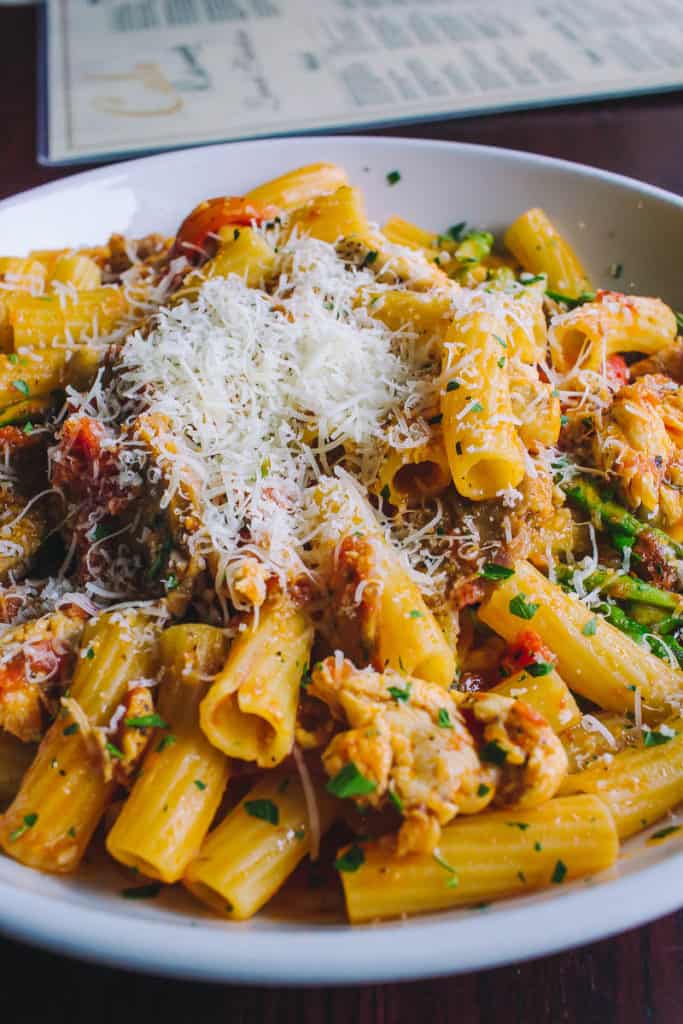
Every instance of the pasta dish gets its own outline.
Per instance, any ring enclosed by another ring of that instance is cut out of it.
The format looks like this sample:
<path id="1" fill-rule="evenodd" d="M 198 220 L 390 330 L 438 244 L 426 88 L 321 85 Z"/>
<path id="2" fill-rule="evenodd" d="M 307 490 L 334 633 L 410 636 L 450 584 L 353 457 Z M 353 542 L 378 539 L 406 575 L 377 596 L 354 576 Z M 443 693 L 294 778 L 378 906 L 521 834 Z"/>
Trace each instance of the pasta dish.
<path id="1" fill-rule="evenodd" d="M 91 847 L 103 847 L 130 879 L 123 896 L 149 899 L 176 882 L 220 916 L 245 920 L 270 902 L 291 911 L 342 907 L 354 923 L 488 902 L 592 876 L 616 863 L 621 840 L 641 831 L 655 844 L 680 831 L 673 810 L 683 798 L 683 322 L 661 299 L 622 293 L 622 267 L 612 266 L 615 289 L 594 291 L 576 254 L 541 208 L 525 211 L 499 236 L 459 222 L 437 235 L 394 215 L 381 228 L 367 218 L 361 194 L 338 166 L 316 163 L 240 195 L 207 199 L 190 212 L 174 236 L 112 237 L 101 246 L 0 257 L 0 749 L 0 845 L 6 856 L 44 872 L 75 873 Z"/>

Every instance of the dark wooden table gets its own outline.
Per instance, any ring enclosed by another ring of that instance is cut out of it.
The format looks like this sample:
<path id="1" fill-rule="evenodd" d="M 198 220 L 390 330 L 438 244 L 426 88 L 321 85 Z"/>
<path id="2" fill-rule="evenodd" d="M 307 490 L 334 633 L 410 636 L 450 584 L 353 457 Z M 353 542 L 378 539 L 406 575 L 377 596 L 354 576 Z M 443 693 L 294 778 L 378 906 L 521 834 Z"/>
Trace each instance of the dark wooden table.
<path id="1" fill-rule="evenodd" d="M 78 963 L 0 940 L 3 1014 L 13 1024 L 48 1021 L 52 1024 L 125 1024 L 151 1019 L 168 1024 L 243 1024 L 249 1022 L 288 1024 L 391 1024 L 420 1020 L 430 1024 L 559 1024 L 563 1022 L 586 1024 L 676 1024 L 683 1021 L 683 912 L 607 941 L 541 960 L 447 980 L 360 988 L 316 990 L 260 990 L 242 987 L 206 986 L 148 978 Z M 678 192 L 683 192 L 683 93 L 656 97 L 386 129 L 382 133 L 438 138 L 505 146 L 578 160 L 634 176 Z M 0 162 L 0 198 L 70 173 L 39 166 L 35 156 L 35 17 L 31 8 L 0 9 L 0 123 L 4 128 Z"/>

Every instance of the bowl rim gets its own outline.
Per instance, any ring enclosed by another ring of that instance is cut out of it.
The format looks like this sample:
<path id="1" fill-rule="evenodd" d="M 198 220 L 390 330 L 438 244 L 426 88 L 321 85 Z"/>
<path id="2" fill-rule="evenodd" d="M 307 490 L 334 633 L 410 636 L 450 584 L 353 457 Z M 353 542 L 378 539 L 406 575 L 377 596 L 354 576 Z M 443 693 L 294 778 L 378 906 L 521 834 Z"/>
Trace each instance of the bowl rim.
<path id="1" fill-rule="evenodd" d="M 200 981 L 255 983 L 262 985 L 338 985 L 398 981 L 460 973 L 521 961 L 605 938 L 683 906 L 683 895 L 677 888 L 683 863 L 683 848 L 625 875 L 572 883 L 540 901 L 530 902 L 524 898 L 497 903 L 493 913 L 470 911 L 447 912 L 374 925 L 305 925 L 283 921 L 259 930 L 248 922 L 229 924 L 189 915 L 179 924 L 177 917 L 145 916 L 70 901 L 66 888 L 57 895 L 30 891 L 31 870 L 15 863 L 12 868 L 26 884 L 16 888 L 11 881 L 0 881 L 0 934 L 55 952 L 121 968 Z M 292 152 L 292 165 L 298 149 L 328 143 L 340 148 L 437 150 L 476 155 L 492 161 L 499 159 L 607 183 L 683 210 L 683 197 L 657 186 L 577 162 L 495 146 L 408 137 L 319 134 L 188 147 L 91 168 L 21 192 L 0 201 L 0 211 L 118 175 L 124 176 L 160 163 L 182 163 L 205 152 L 279 149 Z"/>

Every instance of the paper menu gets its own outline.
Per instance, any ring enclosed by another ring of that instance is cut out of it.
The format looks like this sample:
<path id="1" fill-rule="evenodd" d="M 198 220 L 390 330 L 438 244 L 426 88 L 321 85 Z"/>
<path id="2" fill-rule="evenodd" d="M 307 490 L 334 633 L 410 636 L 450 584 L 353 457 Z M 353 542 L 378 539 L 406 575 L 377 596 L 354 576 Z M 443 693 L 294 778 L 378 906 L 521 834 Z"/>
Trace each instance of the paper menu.
<path id="1" fill-rule="evenodd" d="M 53 164 L 215 141 L 432 118 L 683 87 L 683 3 L 676 0 L 434 0 L 47 0 L 45 15 L 44 119 L 40 158 Z"/>

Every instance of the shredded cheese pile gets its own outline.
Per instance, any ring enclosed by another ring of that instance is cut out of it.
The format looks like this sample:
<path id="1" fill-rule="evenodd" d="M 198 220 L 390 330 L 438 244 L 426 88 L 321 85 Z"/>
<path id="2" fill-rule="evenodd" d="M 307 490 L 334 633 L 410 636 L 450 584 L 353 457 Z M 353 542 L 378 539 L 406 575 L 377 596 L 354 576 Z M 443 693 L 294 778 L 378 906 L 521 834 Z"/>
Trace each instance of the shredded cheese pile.
<path id="1" fill-rule="evenodd" d="M 429 386 L 410 357 L 411 346 L 396 344 L 392 331 L 355 302 L 360 288 L 375 283 L 371 271 L 346 267 L 330 244 L 299 237 L 280 250 L 274 294 L 250 288 L 236 275 L 205 280 L 196 299 L 159 312 L 155 329 L 145 338 L 139 331 L 131 336 L 120 353 L 119 394 L 169 426 L 174 443 L 164 445 L 166 490 L 161 507 L 167 506 L 184 477 L 196 484 L 202 535 L 196 542 L 219 555 L 218 584 L 224 580 L 237 607 L 241 599 L 231 586 L 244 559 L 255 555 L 283 581 L 305 568 L 302 556 L 311 521 L 304 513 L 307 491 L 330 466 L 331 454 L 344 445 L 343 464 L 365 488 L 374 481 L 386 440 L 386 424 L 400 425 L 406 410 L 419 411 Z"/>

